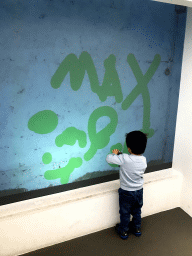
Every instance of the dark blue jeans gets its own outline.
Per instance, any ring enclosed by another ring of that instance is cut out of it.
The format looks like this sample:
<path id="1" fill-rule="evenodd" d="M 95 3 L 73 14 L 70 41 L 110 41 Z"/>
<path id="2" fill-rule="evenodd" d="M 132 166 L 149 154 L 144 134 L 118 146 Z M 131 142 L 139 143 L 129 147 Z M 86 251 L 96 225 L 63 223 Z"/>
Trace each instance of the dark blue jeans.
<path id="1" fill-rule="evenodd" d="M 120 211 L 119 209 L 120 217 L 120 221 L 119 230 L 122 232 L 129 231 L 130 213 L 133 217 L 132 221 L 134 229 L 135 228 L 141 228 L 141 209 L 143 205 L 143 188 L 139 190 L 133 191 L 127 191 L 120 188 L 119 189 L 118 191 L 119 195 L 119 203 Z"/>

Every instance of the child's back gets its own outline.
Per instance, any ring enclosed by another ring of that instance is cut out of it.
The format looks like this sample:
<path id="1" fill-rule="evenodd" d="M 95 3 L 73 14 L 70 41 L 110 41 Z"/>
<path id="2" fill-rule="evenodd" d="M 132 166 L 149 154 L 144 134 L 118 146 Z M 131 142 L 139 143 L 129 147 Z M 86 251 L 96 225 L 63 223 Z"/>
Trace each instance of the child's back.
<path id="1" fill-rule="evenodd" d="M 140 156 L 131 154 L 129 155 L 124 153 L 119 155 L 113 154 L 111 154 L 107 155 L 106 160 L 109 163 L 116 164 L 120 166 L 120 187 L 125 190 L 130 191 L 140 190 L 143 186 L 144 181 L 143 180 L 143 174 L 144 174 L 147 167 L 147 162 L 146 158 L 142 155 Z"/>

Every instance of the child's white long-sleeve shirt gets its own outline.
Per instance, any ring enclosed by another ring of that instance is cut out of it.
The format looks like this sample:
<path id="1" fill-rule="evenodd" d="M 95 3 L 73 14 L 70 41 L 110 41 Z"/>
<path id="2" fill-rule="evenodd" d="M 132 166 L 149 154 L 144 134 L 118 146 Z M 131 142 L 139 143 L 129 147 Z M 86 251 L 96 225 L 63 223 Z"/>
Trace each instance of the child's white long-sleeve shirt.
<path id="1" fill-rule="evenodd" d="M 115 164 L 120 165 L 120 185 L 123 190 L 132 191 L 134 191 L 139 190 L 143 188 L 143 182 L 144 184 L 143 175 L 147 167 L 147 163 L 146 159 L 143 155 L 139 156 L 130 154 L 130 155 L 124 153 L 119 155 L 113 154 L 108 154 L 106 158 L 106 161 L 111 164 Z"/>

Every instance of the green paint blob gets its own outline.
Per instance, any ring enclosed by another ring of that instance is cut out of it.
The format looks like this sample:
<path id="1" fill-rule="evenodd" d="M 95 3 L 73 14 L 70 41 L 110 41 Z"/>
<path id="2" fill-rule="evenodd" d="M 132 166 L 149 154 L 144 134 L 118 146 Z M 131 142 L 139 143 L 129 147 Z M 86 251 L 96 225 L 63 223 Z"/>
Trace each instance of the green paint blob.
<path id="1" fill-rule="evenodd" d="M 108 145 L 108 144 L 110 140 L 110 136 L 115 132 L 118 121 L 118 116 L 115 110 L 112 108 L 108 106 L 102 106 L 104 107 L 100 107 L 95 110 L 94 110 L 89 119 L 88 124 L 88 132 L 91 145 L 88 151 L 85 153 L 84 158 L 87 162 L 88 161 L 93 158 L 96 153 L 98 149 L 101 149 Z M 99 118 L 104 116 L 108 116 L 110 118 L 111 122 L 103 129 L 97 133 L 96 132 L 96 123 Z"/>
<path id="2" fill-rule="evenodd" d="M 83 131 L 79 130 L 74 127 L 68 127 L 63 133 L 57 136 L 55 140 L 55 144 L 59 147 L 62 147 L 64 144 L 72 146 L 73 145 L 77 142 L 75 141 L 78 140 L 79 145 L 82 149 L 83 148 L 86 146 L 87 142 L 86 133 Z"/>
<path id="3" fill-rule="evenodd" d="M 68 164 L 65 167 L 54 170 L 49 170 L 44 173 L 44 178 L 48 180 L 54 180 L 60 178 L 61 178 L 61 184 L 67 184 L 69 180 L 70 175 L 74 170 L 75 168 L 79 168 L 82 164 L 82 159 L 79 157 L 75 158 L 72 158 L 70 159 Z"/>
<path id="4" fill-rule="evenodd" d="M 45 111 L 40 111 L 31 117 L 28 122 L 28 126 L 29 130 L 36 132 L 34 133 L 42 134 L 46 134 L 50 133 L 55 130 L 58 124 L 58 118 L 56 114 L 53 111 L 49 110 L 43 110 Z"/>
<path id="5" fill-rule="evenodd" d="M 103 102 L 107 99 L 108 96 L 115 96 L 115 100 L 119 103 L 122 102 L 123 98 L 120 82 L 117 72 L 115 68 L 116 57 L 112 54 L 104 61 L 104 65 L 106 70 L 102 86 L 100 86 L 97 73 L 92 58 L 88 52 L 82 52 L 78 60 L 75 54 L 69 54 L 62 62 L 56 71 L 51 80 L 51 86 L 55 89 L 60 87 L 68 72 L 70 72 L 70 81 L 71 87 L 75 92 L 80 88 L 83 81 L 85 74 L 86 70 L 90 81 L 91 90 L 98 95 L 99 99 Z"/>
<path id="6" fill-rule="evenodd" d="M 113 149 L 117 149 L 122 152 L 122 148 L 123 148 L 121 143 L 118 143 L 114 145 L 110 148 L 110 153 L 108 154 L 111 154 Z M 107 163 L 112 167 L 120 167 L 118 165 L 114 164 Z"/>
<path id="7" fill-rule="evenodd" d="M 130 153 L 128 151 L 127 145 L 126 144 L 126 140 L 124 143 L 123 153 L 129 154 L 130 155 Z"/>
<path id="8" fill-rule="evenodd" d="M 111 146 L 110 151 L 112 154 L 112 150 L 117 149 L 122 152 L 122 144 L 120 143 L 118 143 L 116 144 L 112 146 Z"/>
<path id="9" fill-rule="evenodd" d="M 51 163 L 52 159 L 52 155 L 48 152 L 44 153 L 44 154 L 42 158 L 42 160 L 44 164 L 48 164 Z"/>

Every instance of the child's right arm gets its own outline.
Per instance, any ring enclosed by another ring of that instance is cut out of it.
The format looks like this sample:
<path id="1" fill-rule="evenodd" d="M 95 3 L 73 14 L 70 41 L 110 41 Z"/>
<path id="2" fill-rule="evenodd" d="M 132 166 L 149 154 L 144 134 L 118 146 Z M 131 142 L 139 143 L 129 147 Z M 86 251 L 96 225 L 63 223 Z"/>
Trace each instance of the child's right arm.
<path id="1" fill-rule="evenodd" d="M 118 152 L 113 150 L 112 152 L 116 152 L 112 154 L 108 154 L 106 158 L 106 161 L 111 164 L 123 165 L 122 164 L 124 163 L 124 159 L 122 155 L 116 155 L 119 153 L 119 149 Z"/>

